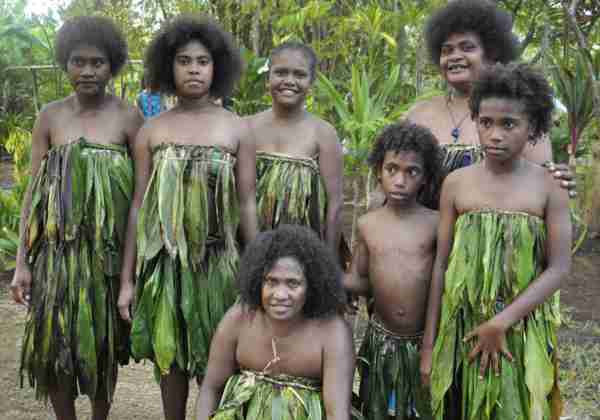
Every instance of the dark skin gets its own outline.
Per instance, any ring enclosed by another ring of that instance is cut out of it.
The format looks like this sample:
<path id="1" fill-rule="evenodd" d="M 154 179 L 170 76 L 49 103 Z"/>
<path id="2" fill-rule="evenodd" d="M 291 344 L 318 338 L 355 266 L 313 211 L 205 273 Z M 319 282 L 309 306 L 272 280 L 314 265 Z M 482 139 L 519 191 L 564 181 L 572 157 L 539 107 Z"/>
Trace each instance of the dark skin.
<path id="1" fill-rule="evenodd" d="M 314 319 L 307 319 L 300 310 L 293 310 L 298 305 L 290 303 L 294 300 L 288 297 L 299 286 L 292 286 L 297 279 L 296 274 L 280 270 L 269 274 L 263 285 L 263 307 L 255 311 L 248 311 L 238 304 L 231 308 L 221 322 L 212 342 L 207 372 L 201 387 L 197 402 L 197 420 L 206 420 L 216 408 L 226 381 L 240 368 L 267 372 L 272 375 L 283 374 L 322 380 L 322 391 L 326 417 L 332 419 L 349 420 L 354 364 L 354 353 L 351 329 L 340 315 Z M 272 292 L 269 299 L 265 299 L 265 286 L 268 282 Z M 277 310 L 277 304 L 288 304 L 292 309 Z M 279 360 L 274 360 L 273 338 Z M 274 308 L 264 309 L 268 302 L 275 304 Z"/>
<path id="2" fill-rule="evenodd" d="M 217 146 L 230 151 L 237 156 L 236 171 L 237 190 L 240 207 L 240 226 L 245 241 L 251 241 L 257 233 L 255 193 L 256 166 L 254 142 L 246 138 L 248 131 L 246 123 L 230 112 L 214 104 L 210 96 L 210 88 L 213 72 L 213 61 L 209 51 L 199 41 L 191 41 L 177 51 L 174 61 L 174 70 L 178 101 L 178 105 L 173 108 L 146 122 L 138 134 L 133 154 L 135 163 L 135 188 L 129 216 L 121 280 L 121 288 L 118 305 L 121 316 L 124 320 L 131 322 L 130 306 L 134 295 L 134 277 L 136 254 L 136 228 L 138 215 L 152 170 L 152 149 L 166 141 L 176 144 L 191 145 Z M 185 419 L 185 408 L 188 392 L 188 378 L 186 374 L 173 368 L 170 373 L 161 377 L 161 388 L 166 419 Z"/>
<path id="3" fill-rule="evenodd" d="M 267 85 L 273 99 L 272 109 L 249 117 L 248 121 L 256 142 L 256 150 L 272 153 L 278 153 L 290 156 L 308 158 L 319 155 L 319 170 L 324 181 L 327 194 L 327 207 L 325 240 L 337 253 L 341 231 L 341 212 L 343 204 L 343 158 L 341 145 L 334 128 L 326 122 L 305 111 L 305 98 L 313 84 L 314 76 L 311 72 L 308 59 L 301 51 L 286 49 L 273 57 Z"/>
<path id="4" fill-rule="evenodd" d="M 495 61 L 486 55 L 485 47 L 482 43 L 479 35 L 473 32 L 451 34 L 441 48 L 439 68 L 441 75 L 454 90 L 450 102 L 446 96 L 438 96 L 416 104 L 408 113 L 407 118 L 416 123 L 429 128 L 441 144 L 455 143 L 451 133 L 454 127 L 459 126 L 460 134 L 457 144 L 480 145 L 475 121 L 470 118 L 469 98 L 474 81 L 478 79 L 482 67 L 491 64 Z M 552 151 L 550 142 L 545 136 L 535 144 L 530 143 L 525 146 L 522 153 L 524 158 L 540 165 L 552 160 Z M 563 164 L 553 164 L 546 167 L 560 183 L 561 187 L 568 190 L 571 197 L 576 196 L 576 182 L 567 165 Z"/>
<path id="5" fill-rule="evenodd" d="M 463 340 L 471 343 L 470 360 L 481 359 L 480 378 L 484 376 L 489 367 L 499 374 L 501 356 L 510 360 L 514 357 L 506 348 L 506 331 L 549 298 L 560 286 L 561 281 L 569 273 L 571 261 L 570 253 L 571 231 L 567 194 L 558 187 L 546 170 L 520 157 L 520 152 L 529 139 L 537 135 L 518 101 L 492 98 L 483 101 L 477 121 L 478 129 L 484 147 L 488 148 L 488 156 L 484 162 L 457 171 L 449 175 L 444 184 L 442 191 L 437 251 L 431 286 L 426 328 L 420 368 L 423 382 L 429 384 L 431 369 L 431 355 L 439 322 L 441 301 L 444 285 L 444 274 L 448 266 L 448 260 L 452 248 L 454 225 L 459 215 L 475 209 L 492 208 L 522 212 L 542 217 L 545 221 L 547 232 L 546 246 L 548 251 L 546 269 L 519 296 L 502 311 L 466 334 Z"/>
<path id="6" fill-rule="evenodd" d="M 131 151 L 135 146 L 135 138 L 143 119 L 137 110 L 114 96 L 106 93 L 106 86 L 111 77 L 107 54 L 93 46 L 82 44 L 72 50 L 67 66 L 67 74 L 75 91 L 73 95 L 46 105 L 37 117 L 32 133 L 31 166 L 32 179 L 37 174 L 42 162 L 50 148 L 76 141 L 82 137 L 93 143 L 127 145 Z M 20 237 L 20 244 L 17 255 L 17 266 L 11 285 L 12 296 L 16 303 L 29 307 L 32 278 L 31 269 L 28 263 L 24 246 L 24 232 L 31 205 L 31 184 L 26 191 L 21 214 Z M 69 390 L 57 385 L 50 388 L 49 393 L 51 402 L 58 420 L 69 420 L 76 419 L 74 401 Z M 103 400 L 92 400 L 92 420 L 106 419 L 110 408 L 110 402 Z"/>
<path id="7" fill-rule="evenodd" d="M 399 152 L 387 151 L 378 174 L 378 179 L 387 199 L 384 206 L 368 213 L 358 220 L 358 238 L 350 273 L 344 277 L 344 286 L 351 293 L 373 296 L 375 313 L 388 329 L 396 333 L 409 335 L 422 332 L 425 324 L 425 312 L 433 263 L 438 219 L 438 213 L 418 204 L 416 200 L 418 192 L 426 181 L 422 157 L 413 152 Z"/>

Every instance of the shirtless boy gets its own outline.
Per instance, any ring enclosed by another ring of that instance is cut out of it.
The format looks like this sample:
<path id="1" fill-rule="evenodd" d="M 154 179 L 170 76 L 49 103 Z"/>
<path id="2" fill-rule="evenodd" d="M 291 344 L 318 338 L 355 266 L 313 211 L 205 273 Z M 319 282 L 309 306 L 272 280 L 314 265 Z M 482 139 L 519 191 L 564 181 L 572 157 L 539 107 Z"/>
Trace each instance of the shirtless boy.
<path id="1" fill-rule="evenodd" d="M 359 370 L 361 378 L 360 394 L 363 414 L 369 419 L 383 419 L 389 417 L 426 419 L 430 417 L 429 400 L 419 378 L 419 349 L 424 327 L 429 284 L 432 270 L 438 221 L 438 213 L 416 202 L 421 189 L 430 184 L 439 182 L 440 166 L 440 150 L 435 138 L 428 129 L 406 121 L 385 128 L 376 140 L 368 162 L 375 170 L 385 197 L 385 205 L 363 216 L 358 221 L 358 238 L 350 274 L 345 277 L 345 286 L 348 291 L 359 294 L 370 295 L 374 298 L 374 309 L 360 354 Z"/>
<path id="2" fill-rule="evenodd" d="M 116 303 L 119 291 L 119 271 L 126 219 L 133 187 L 133 169 L 128 152 L 143 120 L 137 110 L 106 91 L 107 82 L 125 65 L 127 48 L 124 38 L 112 21 L 99 17 L 79 17 L 67 20 L 56 35 L 56 60 L 67 74 L 74 89 L 74 94 L 46 105 L 39 114 L 33 130 L 31 165 L 32 180 L 23 204 L 17 265 L 11 288 L 15 302 L 30 307 L 23 343 L 21 372 L 35 388 L 38 399 L 49 397 L 58 420 L 76 419 L 74 401 L 79 392 L 90 396 L 93 420 L 106 419 L 115 387 L 118 363 L 128 360 L 127 328 L 119 319 Z"/>

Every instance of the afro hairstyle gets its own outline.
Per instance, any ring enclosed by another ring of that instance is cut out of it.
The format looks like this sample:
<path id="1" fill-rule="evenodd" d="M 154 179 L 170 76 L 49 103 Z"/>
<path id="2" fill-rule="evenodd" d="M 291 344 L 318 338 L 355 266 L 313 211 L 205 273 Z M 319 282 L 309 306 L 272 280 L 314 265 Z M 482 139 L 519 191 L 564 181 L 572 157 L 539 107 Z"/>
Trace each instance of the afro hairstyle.
<path id="1" fill-rule="evenodd" d="M 404 120 L 387 126 L 377 135 L 368 158 L 368 163 L 376 173 L 380 172 L 387 151 L 397 152 L 413 152 L 422 158 L 424 166 L 425 175 L 428 181 L 427 185 L 437 191 L 437 186 L 441 185 L 441 180 L 443 175 L 442 164 L 442 152 L 440 147 L 436 138 L 428 128 L 413 123 L 408 120 Z"/>
<path id="2" fill-rule="evenodd" d="M 506 65 L 499 63 L 482 72 L 480 79 L 476 82 L 469 103 L 471 114 L 474 119 L 479 115 L 480 107 L 483 100 L 491 98 L 498 98 L 516 100 L 523 104 L 525 114 L 527 114 L 534 129 L 531 141 L 535 143 L 537 139 L 550 130 L 552 122 L 552 114 L 554 107 L 552 88 L 543 74 L 529 65 L 521 63 L 513 63 Z"/>
<path id="3" fill-rule="evenodd" d="M 318 61 L 316 54 L 312 47 L 300 42 L 294 41 L 288 41 L 279 45 L 272 50 L 269 58 L 269 62 L 272 63 L 274 57 L 278 56 L 278 55 L 287 50 L 298 51 L 302 53 L 307 59 L 309 63 L 310 77 L 313 82 L 316 76 L 316 68 Z"/>
<path id="4" fill-rule="evenodd" d="M 507 63 L 516 59 L 519 54 L 519 41 L 512 32 L 512 18 L 509 13 L 501 9 L 494 3 L 488 0 L 453 0 L 443 7 L 434 12 L 425 23 L 425 38 L 431 61 L 439 67 L 442 44 L 453 34 L 472 32 L 478 35 L 481 41 L 486 58 L 495 62 Z"/>
<path id="5" fill-rule="evenodd" d="M 128 56 L 128 50 L 126 40 L 119 29 L 111 19 L 99 16 L 79 16 L 68 19 L 61 27 L 56 35 L 55 47 L 56 59 L 62 69 L 66 71 L 69 58 L 73 49 L 81 45 L 90 45 L 95 47 L 104 52 L 109 59 L 112 77 L 117 75 L 122 68 L 126 61 Z"/>
<path id="6" fill-rule="evenodd" d="M 295 258 L 303 268 L 304 274 L 307 281 L 307 290 L 306 299 L 303 309 L 304 316 L 308 318 L 320 318 L 343 312 L 346 304 L 346 297 L 342 282 L 342 273 L 335 256 L 331 249 L 309 228 L 296 225 L 280 225 L 277 229 L 260 233 L 248 246 L 241 260 L 238 281 L 241 303 L 251 310 L 256 310 L 262 308 L 262 287 L 266 275 L 280 258 L 289 257 Z"/>
<path id="7" fill-rule="evenodd" d="M 231 95 L 235 84 L 241 76 L 243 65 L 240 52 L 229 33 L 222 29 L 217 22 L 206 16 L 201 16 L 182 15 L 168 22 L 155 36 L 146 50 L 146 64 L 151 85 L 156 86 L 163 92 L 172 94 L 176 93 L 173 64 L 177 50 L 184 46 L 191 41 L 198 41 L 210 51 L 213 61 L 213 78 L 209 93 L 215 98 L 223 98 Z"/>

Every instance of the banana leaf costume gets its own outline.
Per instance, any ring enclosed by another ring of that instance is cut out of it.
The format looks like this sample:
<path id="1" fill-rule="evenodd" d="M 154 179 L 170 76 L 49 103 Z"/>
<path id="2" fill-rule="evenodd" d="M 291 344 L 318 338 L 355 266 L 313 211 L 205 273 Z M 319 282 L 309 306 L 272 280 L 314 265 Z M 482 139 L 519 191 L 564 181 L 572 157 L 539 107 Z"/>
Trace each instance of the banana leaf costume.
<path id="1" fill-rule="evenodd" d="M 307 226 L 314 230 L 323 240 L 325 237 L 327 206 L 327 198 L 326 189 L 320 173 L 318 158 L 295 157 L 283 154 L 258 151 L 256 155 L 257 163 L 257 212 L 260 231 L 275 229 L 281 224 L 290 224 Z M 350 259 L 350 249 L 342 237 L 339 253 L 343 268 Z"/>
<path id="2" fill-rule="evenodd" d="M 502 360 L 500 376 L 496 376 L 490 368 L 483 379 L 479 379 L 479 358 L 469 365 L 468 358 L 472 343 L 463 343 L 463 336 L 492 317 L 510 303 L 538 277 L 545 267 L 546 247 L 546 234 L 544 222 L 541 218 L 524 213 L 485 210 L 463 213 L 456 221 L 453 247 L 445 277 L 439 331 L 434 348 L 431 384 L 432 406 L 436 418 L 442 420 L 447 412 L 447 397 L 458 399 L 461 419 L 493 420 L 524 419 L 531 420 L 558 419 L 561 404 L 557 385 L 556 330 L 560 323 L 559 294 L 554 295 L 506 332 L 507 347 L 515 359 L 513 363 Z"/>
<path id="3" fill-rule="evenodd" d="M 439 144 L 442 151 L 442 164 L 443 174 L 442 179 L 454 170 L 465 167 L 483 160 L 484 153 L 480 145 L 468 145 L 453 143 L 448 144 Z M 427 183 L 419 197 L 419 202 L 432 209 L 438 209 L 441 190 L 441 183 L 438 187 Z"/>
<path id="4" fill-rule="evenodd" d="M 52 147 L 44 158 L 31 186 L 31 207 L 25 230 L 25 247 L 32 272 L 31 306 L 26 322 L 21 357 L 21 386 L 25 375 L 36 389 L 36 397 L 47 399 L 49 387 L 58 385 L 73 392 L 75 397 L 79 392 L 93 399 L 113 400 L 118 364 L 128 362 L 128 327 L 120 318 L 117 309 L 121 255 L 133 185 L 133 170 L 126 146 L 111 144 L 95 144 L 82 138 L 69 144 Z"/>
<path id="5" fill-rule="evenodd" d="M 239 373 L 234 375 L 228 380 L 224 389 L 219 407 L 211 417 L 212 420 L 319 420 L 325 418 L 325 413 L 320 386 L 320 380 L 309 378 L 295 377 L 287 375 L 271 375 L 253 371 L 243 370 Z"/>
<path id="6" fill-rule="evenodd" d="M 136 305 L 131 335 L 132 355 L 136 360 L 151 359 L 162 375 L 167 373 L 174 366 L 192 376 L 201 376 L 205 372 L 212 335 L 224 314 L 237 297 L 234 280 L 239 258 L 236 237 L 239 221 L 239 206 L 234 175 L 236 158 L 231 152 L 217 147 L 163 144 L 153 149 L 153 171 L 138 215 L 137 238 L 137 262 Z"/>
<path id="7" fill-rule="evenodd" d="M 387 420 L 388 416 L 393 416 L 399 420 L 420 418 L 424 420 L 432 419 L 429 392 L 421 384 L 419 367 L 420 359 L 419 353 L 423 335 L 401 336 L 389 331 L 374 314 L 370 320 L 358 357 L 358 369 L 360 377 L 360 397 L 361 411 L 365 419 L 372 420 Z"/>

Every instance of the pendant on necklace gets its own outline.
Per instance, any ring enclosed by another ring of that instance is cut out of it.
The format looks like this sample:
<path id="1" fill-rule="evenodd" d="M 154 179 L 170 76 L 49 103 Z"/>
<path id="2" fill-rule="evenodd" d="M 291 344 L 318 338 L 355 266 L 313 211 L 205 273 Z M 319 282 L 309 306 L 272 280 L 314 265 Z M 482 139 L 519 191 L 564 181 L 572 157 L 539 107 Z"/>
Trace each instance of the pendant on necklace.
<path id="1" fill-rule="evenodd" d="M 458 127 L 456 127 L 451 131 L 451 135 L 454 139 L 454 143 L 456 143 L 458 140 L 460 135 L 460 131 Z"/>

